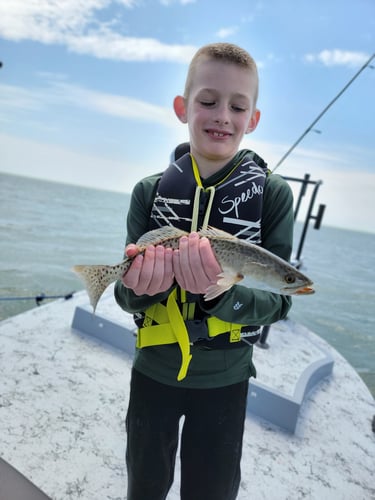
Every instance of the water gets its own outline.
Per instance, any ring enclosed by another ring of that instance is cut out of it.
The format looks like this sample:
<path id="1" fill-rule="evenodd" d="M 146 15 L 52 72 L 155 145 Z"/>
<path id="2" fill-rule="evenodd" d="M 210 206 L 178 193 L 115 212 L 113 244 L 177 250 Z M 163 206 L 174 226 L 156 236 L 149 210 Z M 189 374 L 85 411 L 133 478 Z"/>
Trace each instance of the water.
<path id="1" fill-rule="evenodd" d="M 297 321 L 302 323 L 326 340 L 333 346 L 353 365 L 369 387 L 373 395 L 375 395 L 375 290 L 373 285 L 375 280 L 375 234 L 323 227 L 318 231 L 310 228 L 304 248 L 304 271 L 314 280 L 317 293 L 311 296 L 293 298 L 293 306 L 290 316 Z"/>
<path id="2" fill-rule="evenodd" d="M 125 239 L 125 224 L 129 201 L 129 195 L 24 178 L 0 173 L 0 298 L 27 296 L 34 297 L 43 293 L 47 295 L 62 295 L 82 289 L 82 284 L 70 270 L 73 265 L 79 263 L 117 263 L 122 259 Z M 303 252 L 304 271 L 314 280 L 317 291 L 316 295 L 295 298 L 290 317 L 302 323 L 333 345 L 356 369 L 375 396 L 375 293 L 375 235 L 332 228 L 322 227 L 319 231 L 309 228 Z M 9 301 L 0 300 L 0 320 L 22 312 L 36 305 L 35 300 L 23 300 Z M 301 227 L 296 225 L 296 245 Z M 272 328 L 268 340 L 272 348 Z"/>
<path id="3" fill-rule="evenodd" d="M 75 263 L 116 263 L 122 260 L 124 251 L 126 214 L 130 195 L 90 189 L 2 174 L 0 174 L 0 297 L 35 296 L 43 292 L 47 295 L 56 295 L 82 289 L 82 284 L 70 270 Z M 0 301 L 0 320 L 35 306 L 35 301 Z"/>

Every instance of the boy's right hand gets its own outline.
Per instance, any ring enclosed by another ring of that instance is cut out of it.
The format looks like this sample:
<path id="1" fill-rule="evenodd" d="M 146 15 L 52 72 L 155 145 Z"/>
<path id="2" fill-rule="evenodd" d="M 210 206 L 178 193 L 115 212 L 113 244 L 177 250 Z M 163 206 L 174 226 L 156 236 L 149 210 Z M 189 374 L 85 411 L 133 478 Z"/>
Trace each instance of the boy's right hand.
<path id="1" fill-rule="evenodd" d="M 136 295 L 148 295 L 152 296 L 165 291 L 171 287 L 174 281 L 173 265 L 172 262 L 173 250 L 162 246 L 148 246 L 143 255 L 138 254 L 139 250 L 137 246 L 133 244 L 129 244 L 126 248 L 126 255 L 131 258 L 134 257 L 134 259 L 126 274 L 122 278 L 122 282 L 124 286 L 133 290 Z"/>

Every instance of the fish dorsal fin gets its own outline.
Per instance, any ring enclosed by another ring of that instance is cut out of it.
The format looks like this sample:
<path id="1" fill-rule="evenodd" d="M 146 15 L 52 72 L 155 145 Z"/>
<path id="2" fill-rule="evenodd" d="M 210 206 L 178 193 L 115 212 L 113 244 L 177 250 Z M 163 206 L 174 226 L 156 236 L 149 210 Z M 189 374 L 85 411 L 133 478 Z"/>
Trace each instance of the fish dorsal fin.
<path id="1" fill-rule="evenodd" d="M 200 237 L 215 238 L 228 239 L 232 240 L 237 239 L 235 236 L 225 231 L 211 226 L 207 226 L 207 228 L 202 228 L 199 232 Z"/>
<path id="2" fill-rule="evenodd" d="M 177 239 L 187 234 L 186 232 L 177 228 L 173 226 L 162 226 L 162 227 L 152 230 L 146 233 L 139 238 L 136 244 L 139 246 L 145 247 L 151 245 L 157 245 L 161 244 L 166 240 L 173 238 Z"/>

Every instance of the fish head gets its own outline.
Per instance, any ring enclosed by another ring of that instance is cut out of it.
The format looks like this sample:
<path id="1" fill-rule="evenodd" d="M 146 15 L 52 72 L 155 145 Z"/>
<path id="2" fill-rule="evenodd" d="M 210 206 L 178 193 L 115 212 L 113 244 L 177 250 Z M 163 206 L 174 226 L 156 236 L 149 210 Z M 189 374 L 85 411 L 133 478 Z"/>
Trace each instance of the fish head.
<path id="1" fill-rule="evenodd" d="M 313 287 L 312 288 L 313 283 L 310 279 L 295 268 L 288 270 L 283 274 L 283 285 L 281 288 L 281 293 L 288 295 L 304 295 L 316 293 Z"/>

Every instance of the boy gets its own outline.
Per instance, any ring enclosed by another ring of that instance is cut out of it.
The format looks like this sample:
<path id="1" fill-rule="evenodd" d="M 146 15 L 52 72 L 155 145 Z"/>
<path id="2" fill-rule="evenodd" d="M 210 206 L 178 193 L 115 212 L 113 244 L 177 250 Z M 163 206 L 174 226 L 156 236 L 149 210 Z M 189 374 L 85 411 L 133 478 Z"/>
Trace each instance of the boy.
<path id="1" fill-rule="evenodd" d="M 237 151 L 243 136 L 256 128 L 260 117 L 256 104 L 258 92 L 258 77 L 255 62 L 246 51 L 232 44 L 218 43 L 202 47 L 193 58 L 189 68 L 184 95 L 174 98 L 174 110 L 179 120 L 189 126 L 190 153 L 182 154 L 165 172 L 142 179 L 134 188 L 127 223 L 127 256 L 136 256 L 129 271 L 115 286 L 115 297 L 121 307 L 134 314 L 138 328 L 138 349 L 133 366 L 130 399 L 126 422 L 127 435 L 128 500 L 161 500 L 166 498 L 173 480 L 175 458 L 179 437 L 179 421 L 184 416 L 181 434 L 181 500 L 232 500 L 236 498 L 240 482 L 240 466 L 249 376 L 256 376 L 252 360 L 252 345 L 259 337 L 259 325 L 270 324 L 285 317 L 291 305 L 290 297 L 247 288 L 239 284 L 212 300 L 205 301 L 203 295 L 210 284 L 215 283 L 221 270 L 207 238 L 199 238 L 196 231 L 209 224 L 263 246 L 286 260 L 290 259 L 293 227 L 292 195 L 288 186 L 279 176 L 270 175 L 263 160 L 250 150 Z M 165 225 L 172 225 L 188 231 L 189 235 L 180 239 L 178 251 L 150 245 L 143 256 L 137 254 L 136 240 L 147 231 Z M 189 332 L 191 362 L 182 371 L 180 346 L 171 333 Z"/>

